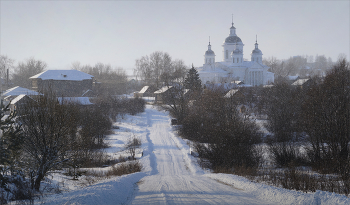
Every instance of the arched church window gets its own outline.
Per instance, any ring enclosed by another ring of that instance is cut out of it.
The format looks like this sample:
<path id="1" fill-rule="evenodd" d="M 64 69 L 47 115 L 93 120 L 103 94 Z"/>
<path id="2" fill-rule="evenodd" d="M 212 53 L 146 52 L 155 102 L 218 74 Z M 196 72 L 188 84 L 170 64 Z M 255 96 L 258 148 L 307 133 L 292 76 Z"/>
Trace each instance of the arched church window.
<path id="1" fill-rule="evenodd" d="M 228 59 L 228 50 L 226 50 L 226 59 Z"/>

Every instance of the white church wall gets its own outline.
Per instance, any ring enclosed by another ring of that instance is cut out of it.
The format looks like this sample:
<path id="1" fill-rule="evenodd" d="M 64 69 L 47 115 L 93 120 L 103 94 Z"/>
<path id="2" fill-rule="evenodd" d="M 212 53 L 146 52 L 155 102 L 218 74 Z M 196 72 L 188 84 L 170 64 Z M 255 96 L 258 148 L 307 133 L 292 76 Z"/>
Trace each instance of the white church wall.
<path id="1" fill-rule="evenodd" d="M 267 71 L 269 67 L 262 64 L 262 53 L 259 49 L 257 54 L 256 52 L 257 46 L 257 41 L 255 47 L 255 52 L 252 52 L 251 57 L 251 61 L 243 61 L 243 50 L 244 45 L 241 41 L 234 43 L 226 43 L 225 40 L 221 47 L 223 47 L 222 54 L 222 62 L 209 63 L 215 60 L 215 56 L 204 55 L 205 60 L 203 66 L 198 69 L 199 76 L 203 84 L 207 83 L 208 81 L 214 83 L 222 83 L 222 81 L 227 82 L 231 80 L 236 80 L 243 81 L 246 85 L 250 85 L 255 86 L 263 84 L 269 84 L 274 82 L 274 74 Z M 239 48 L 242 52 L 241 54 L 237 53 L 231 54 L 234 49 Z M 211 52 L 210 42 L 209 44 L 207 53 L 210 49 Z M 240 58 L 239 62 L 237 64 L 237 58 Z M 214 57 L 209 61 L 208 63 L 208 59 Z M 235 62 L 233 62 L 233 57 L 235 58 Z M 233 31 L 232 27 L 230 31 Z M 237 36 L 236 34 L 233 35 Z"/>

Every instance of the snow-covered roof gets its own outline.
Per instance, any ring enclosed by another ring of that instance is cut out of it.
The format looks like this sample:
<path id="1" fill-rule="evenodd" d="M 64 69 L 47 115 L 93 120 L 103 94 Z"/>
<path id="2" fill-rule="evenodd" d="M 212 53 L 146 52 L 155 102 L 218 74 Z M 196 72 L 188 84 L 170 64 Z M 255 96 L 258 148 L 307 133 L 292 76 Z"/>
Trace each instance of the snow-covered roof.
<path id="1" fill-rule="evenodd" d="M 15 104 L 26 96 L 25 94 L 20 94 L 22 95 L 19 95 L 11 101 L 11 104 Z"/>
<path id="2" fill-rule="evenodd" d="M 155 93 L 157 94 L 162 93 L 166 91 L 171 88 L 173 87 L 171 86 L 165 86 L 160 89 L 154 92 Z"/>
<path id="3" fill-rule="evenodd" d="M 233 96 L 233 95 L 239 91 L 238 89 L 232 89 L 229 91 L 228 92 L 224 97 L 226 98 L 229 98 Z"/>
<path id="4" fill-rule="evenodd" d="M 89 97 L 63 97 L 63 98 L 61 97 L 56 98 L 58 99 L 59 103 L 62 103 L 62 101 L 66 102 L 70 102 L 77 103 L 83 105 L 91 105 L 94 103 L 91 103 Z"/>
<path id="5" fill-rule="evenodd" d="M 88 89 L 88 90 L 84 92 L 81 96 L 84 96 L 90 92 L 94 92 L 92 90 Z"/>
<path id="6" fill-rule="evenodd" d="M 191 90 L 189 89 L 184 89 L 183 95 L 184 94 L 185 95 L 186 94 Z"/>
<path id="7" fill-rule="evenodd" d="M 242 85 L 238 85 L 238 87 L 253 87 L 253 85 L 245 84 L 240 84 Z"/>
<path id="8" fill-rule="evenodd" d="M 237 87 L 237 85 L 232 83 L 206 83 L 205 86 L 209 89 L 215 89 L 220 87 L 226 90 L 227 89 L 231 89 L 235 87 Z"/>
<path id="9" fill-rule="evenodd" d="M 215 69 L 206 69 L 203 67 L 199 67 L 198 69 L 197 67 L 198 73 L 198 74 L 207 73 L 226 73 L 228 72 L 219 67 L 215 67 Z"/>
<path id="10" fill-rule="evenodd" d="M 10 115 L 4 115 L 1 119 L 1 121 L 5 121 L 9 116 Z"/>
<path id="11" fill-rule="evenodd" d="M 216 62 L 216 67 L 231 68 L 239 67 L 244 68 L 250 68 L 254 66 L 254 64 L 257 64 L 258 67 L 267 68 L 269 67 L 265 65 L 258 62 L 252 61 L 243 61 L 243 62 L 238 64 L 237 67 L 235 64 L 234 66 L 232 62 Z M 225 72 L 227 72 L 226 70 Z"/>
<path id="12" fill-rule="evenodd" d="M 293 85 L 302 85 L 310 79 L 299 79 L 292 84 Z"/>
<path id="13" fill-rule="evenodd" d="M 291 80 L 298 80 L 296 79 L 300 76 L 288 76 L 288 79 Z"/>
<path id="14" fill-rule="evenodd" d="M 145 93 L 149 87 L 150 86 L 145 86 L 138 92 L 141 93 Z"/>
<path id="15" fill-rule="evenodd" d="M 26 88 L 22 88 L 22 87 L 17 86 L 12 88 L 11 88 L 5 91 L 1 96 L 18 96 L 22 94 L 29 95 L 39 95 L 41 94 L 37 92 Z"/>
<path id="16" fill-rule="evenodd" d="M 244 82 L 237 80 L 231 81 L 232 84 L 238 84 L 236 85 L 244 84 Z"/>
<path id="17" fill-rule="evenodd" d="M 44 80 L 61 80 L 80 81 L 90 79 L 92 79 L 94 76 L 91 75 L 77 70 L 48 70 L 33 76 L 29 78 L 32 79 L 36 79 L 38 78 Z"/>

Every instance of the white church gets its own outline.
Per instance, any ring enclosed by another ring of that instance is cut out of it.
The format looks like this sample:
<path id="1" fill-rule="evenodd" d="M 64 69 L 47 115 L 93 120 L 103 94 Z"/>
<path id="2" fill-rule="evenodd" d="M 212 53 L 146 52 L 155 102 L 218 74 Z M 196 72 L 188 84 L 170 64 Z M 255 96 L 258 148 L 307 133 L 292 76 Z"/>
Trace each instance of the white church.
<path id="1" fill-rule="evenodd" d="M 209 40 L 208 50 L 205 52 L 204 59 L 204 63 L 202 67 L 197 68 L 200 77 L 203 83 L 224 83 L 224 82 L 228 83 L 234 81 L 240 81 L 247 85 L 255 86 L 264 85 L 270 84 L 274 82 L 274 73 L 266 71 L 270 68 L 262 63 L 262 52 L 258 47 L 257 38 L 256 40 L 255 47 L 251 53 L 251 61 L 245 61 L 243 58 L 243 49 L 244 45 L 241 39 L 237 36 L 235 27 L 234 27 L 232 22 L 232 26 L 230 29 L 230 34 L 225 40 L 222 46 L 223 48 L 223 58 L 221 62 L 215 62 L 215 54 L 213 50 L 211 50 L 210 39 Z"/>

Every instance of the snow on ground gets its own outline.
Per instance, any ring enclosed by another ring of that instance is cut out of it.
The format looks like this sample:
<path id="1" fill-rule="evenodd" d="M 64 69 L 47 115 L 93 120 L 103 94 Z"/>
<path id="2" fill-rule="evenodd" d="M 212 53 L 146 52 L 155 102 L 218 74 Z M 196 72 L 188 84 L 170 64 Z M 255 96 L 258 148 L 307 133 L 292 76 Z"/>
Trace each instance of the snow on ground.
<path id="1" fill-rule="evenodd" d="M 138 153 L 144 152 L 140 160 L 144 167 L 142 172 L 103 180 L 92 185 L 66 192 L 38 200 L 35 204 L 350 204 L 350 199 L 342 195 L 319 191 L 315 193 L 303 193 L 252 182 L 242 177 L 226 174 L 215 174 L 202 170 L 198 165 L 195 158 L 190 153 L 190 149 L 185 140 L 177 137 L 170 123 L 170 118 L 167 113 L 158 110 L 148 104 L 145 112 L 134 116 L 128 116 L 121 122 L 114 124 L 120 128 L 115 130 L 115 134 L 110 135 L 107 140 L 111 147 L 106 150 L 110 156 L 115 157 L 123 153 L 124 143 L 133 135 L 141 139 L 142 146 Z"/>

